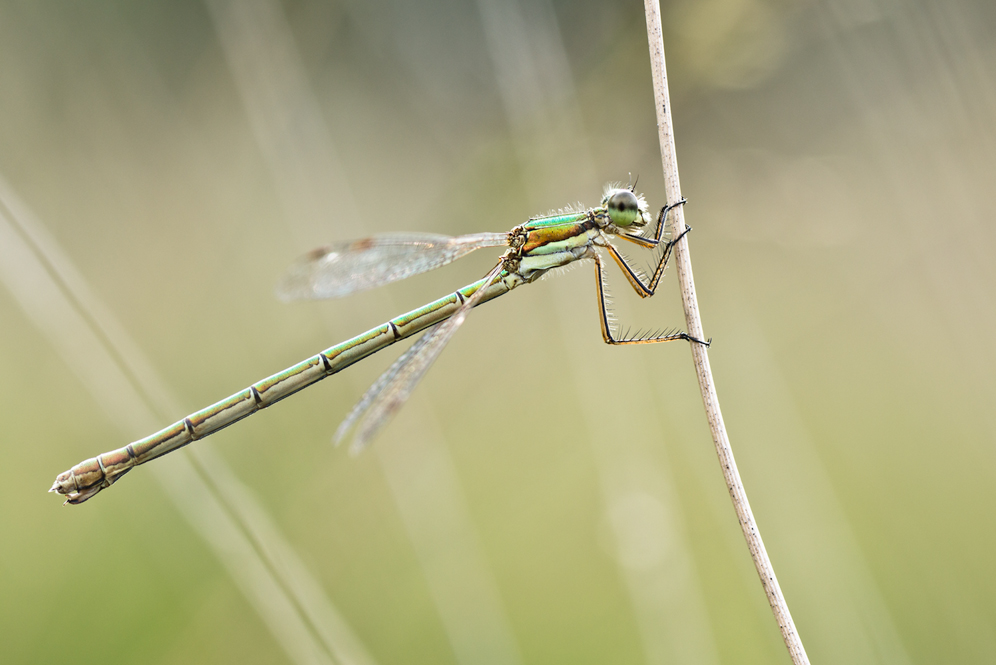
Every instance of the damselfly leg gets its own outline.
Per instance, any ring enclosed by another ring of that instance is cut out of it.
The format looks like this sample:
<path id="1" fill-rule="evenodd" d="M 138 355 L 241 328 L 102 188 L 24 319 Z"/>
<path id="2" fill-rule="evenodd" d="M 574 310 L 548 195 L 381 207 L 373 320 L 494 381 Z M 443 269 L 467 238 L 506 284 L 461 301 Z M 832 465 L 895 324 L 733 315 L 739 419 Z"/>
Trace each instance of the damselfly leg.
<path id="1" fill-rule="evenodd" d="M 681 340 L 686 340 L 709 346 L 712 340 L 702 341 L 684 332 L 676 331 L 617 338 L 613 333 L 607 302 L 603 264 L 600 257 L 596 253 L 594 256 L 600 325 L 603 339 L 609 345 L 621 345 L 659 343 Z M 673 247 L 692 229 L 686 225 L 685 230 L 676 238 L 668 240 L 653 275 L 648 279 L 629 263 L 619 250 L 609 242 L 604 247 L 620 268 L 635 292 L 643 298 L 653 296 L 667 267 Z M 675 203 L 664 206 L 658 217 L 656 230 L 653 238 L 620 233 L 615 236 L 646 248 L 657 248 L 662 241 L 664 225 L 668 212 L 672 209 L 687 202 L 684 198 Z"/>

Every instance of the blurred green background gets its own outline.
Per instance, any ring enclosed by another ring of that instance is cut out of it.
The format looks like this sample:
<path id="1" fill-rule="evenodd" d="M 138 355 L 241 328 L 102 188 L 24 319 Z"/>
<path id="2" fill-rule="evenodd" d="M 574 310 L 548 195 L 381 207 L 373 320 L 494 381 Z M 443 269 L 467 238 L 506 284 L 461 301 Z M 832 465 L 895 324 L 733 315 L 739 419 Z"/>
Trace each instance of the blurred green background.
<path id="1" fill-rule="evenodd" d="M 87 505 L 64 508 L 43 490 L 71 464 L 147 434 L 284 367 L 481 276 L 497 256 L 493 251 L 371 294 L 340 301 L 281 305 L 272 294 L 281 269 L 313 245 L 380 232 L 417 230 L 452 234 L 505 230 L 534 214 L 574 203 L 597 204 L 604 183 L 637 177 L 653 208 L 664 203 L 644 20 L 640 2 L 485 1 L 18 2 L 0 1 L 0 223 L 33 217 L 76 268 L 61 292 L 87 287 L 107 311 L 80 318 L 45 283 L 58 266 L 29 252 L 25 231 L 3 235 L 0 299 L 0 445 L 6 470 L 0 492 L 0 641 L 3 662 L 208 663 L 788 663 L 730 505 L 684 344 L 609 349 L 599 338 L 592 271 L 586 266 L 515 292 L 475 311 L 408 404 L 370 450 L 355 458 L 329 444 L 336 425 L 399 351 L 393 348 L 204 442 L 239 480 L 201 469 L 227 509 L 213 512 L 201 485 L 163 484 L 186 469 L 181 452 L 138 470 Z M 809 655 L 817 663 L 986 663 L 996 651 L 995 345 L 996 5 L 985 0 L 680 0 L 664 3 L 663 18 L 677 145 L 698 292 L 721 402 L 753 508 Z M 103 370 L 131 354 L 114 335 L 80 331 L 117 320 L 172 397 L 143 402 Z M 680 326 L 683 318 L 672 274 L 653 300 L 639 302 L 613 269 L 619 318 L 638 327 Z"/>

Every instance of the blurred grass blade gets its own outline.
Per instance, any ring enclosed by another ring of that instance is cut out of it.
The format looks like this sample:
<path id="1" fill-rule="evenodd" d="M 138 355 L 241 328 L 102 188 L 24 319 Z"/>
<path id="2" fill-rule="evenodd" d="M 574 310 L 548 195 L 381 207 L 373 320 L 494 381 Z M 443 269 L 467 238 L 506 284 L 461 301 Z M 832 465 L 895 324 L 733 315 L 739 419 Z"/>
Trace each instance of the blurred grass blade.
<path id="1" fill-rule="evenodd" d="M 208 0 L 207 5 L 258 145 L 266 161 L 284 209 L 288 231 L 300 251 L 324 243 L 330 237 L 366 234 L 362 221 L 370 216 L 360 214 L 317 98 L 311 86 L 282 6 L 272 0 Z M 516 665 L 521 662 L 517 641 L 472 521 L 457 472 L 443 443 L 437 422 L 424 415 L 402 444 L 376 447 L 375 454 L 382 465 L 398 510 L 411 541 L 456 659 L 464 665 Z M 341 320 L 355 304 L 345 302 L 337 312 Z M 386 294 L 374 295 L 390 309 Z"/>
<path id="2" fill-rule="evenodd" d="M 374 663 L 287 542 L 251 492 L 237 480 L 224 461 L 212 451 L 207 441 L 192 455 L 174 455 L 152 469 L 176 507 L 205 540 L 295 664 L 346 663 L 364 665 Z M 0 280 L 58 353 L 66 367 L 76 375 L 107 416 L 120 428 L 123 438 L 134 439 L 178 413 L 186 412 L 144 355 L 104 305 L 92 293 L 82 275 L 6 183 L 0 177 Z"/>

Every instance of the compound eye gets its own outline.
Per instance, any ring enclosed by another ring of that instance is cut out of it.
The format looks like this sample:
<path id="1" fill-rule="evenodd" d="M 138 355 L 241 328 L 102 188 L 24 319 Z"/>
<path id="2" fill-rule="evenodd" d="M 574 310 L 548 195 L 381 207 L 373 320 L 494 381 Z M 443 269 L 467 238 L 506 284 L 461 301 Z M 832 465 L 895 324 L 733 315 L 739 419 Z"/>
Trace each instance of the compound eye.
<path id="1" fill-rule="evenodd" d="M 611 193 L 607 198 L 606 205 L 609 216 L 613 224 L 620 227 L 627 227 L 633 224 L 640 216 L 639 202 L 635 194 L 631 191 L 627 189 L 620 189 Z"/>

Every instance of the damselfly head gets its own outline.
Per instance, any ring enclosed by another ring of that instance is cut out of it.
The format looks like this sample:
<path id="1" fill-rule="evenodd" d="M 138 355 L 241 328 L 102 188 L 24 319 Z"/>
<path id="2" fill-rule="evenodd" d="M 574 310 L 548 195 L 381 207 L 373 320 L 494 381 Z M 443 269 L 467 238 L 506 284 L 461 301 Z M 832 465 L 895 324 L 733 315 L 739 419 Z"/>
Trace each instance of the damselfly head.
<path id="1" fill-rule="evenodd" d="M 612 222 L 616 226 L 624 228 L 632 226 L 643 226 L 648 223 L 647 206 L 645 201 L 628 188 L 614 188 L 606 191 L 602 201 Z"/>

